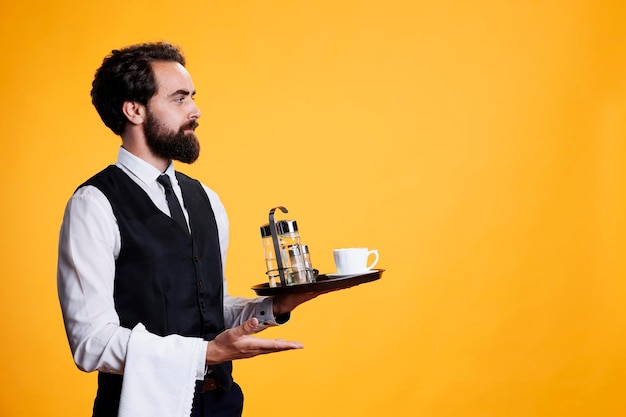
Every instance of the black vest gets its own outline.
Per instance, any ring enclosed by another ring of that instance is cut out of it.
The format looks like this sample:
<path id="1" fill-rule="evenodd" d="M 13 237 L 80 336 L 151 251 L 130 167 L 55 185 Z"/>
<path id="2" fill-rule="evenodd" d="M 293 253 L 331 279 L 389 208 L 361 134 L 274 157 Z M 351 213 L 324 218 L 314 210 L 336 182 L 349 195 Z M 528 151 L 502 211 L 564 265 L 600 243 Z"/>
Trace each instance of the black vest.
<path id="1" fill-rule="evenodd" d="M 184 205 L 188 212 L 191 235 L 187 235 L 174 220 L 158 209 L 143 190 L 138 185 L 116 166 L 109 166 L 83 184 L 95 186 L 108 198 L 117 221 L 121 236 L 121 250 L 117 260 L 114 287 L 114 300 L 121 326 L 131 329 L 141 321 L 148 331 L 161 336 L 175 334 L 212 340 L 216 335 L 224 330 L 222 265 L 217 227 L 214 214 L 207 195 L 199 182 L 181 173 L 176 174 L 183 196 Z M 99 383 L 98 392 L 94 405 L 94 417 L 117 416 L 123 376 L 101 373 L 98 379 Z M 232 364 L 228 362 L 217 366 L 215 370 L 223 385 L 230 386 Z"/>

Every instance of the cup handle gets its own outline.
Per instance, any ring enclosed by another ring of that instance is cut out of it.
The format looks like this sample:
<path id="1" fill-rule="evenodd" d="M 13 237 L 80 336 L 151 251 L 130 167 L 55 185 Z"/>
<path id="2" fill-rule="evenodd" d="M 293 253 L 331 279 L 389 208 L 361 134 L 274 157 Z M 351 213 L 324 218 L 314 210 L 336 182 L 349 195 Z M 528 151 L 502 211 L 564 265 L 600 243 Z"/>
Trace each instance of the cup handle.
<path id="1" fill-rule="evenodd" d="M 375 255 L 375 259 L 371 265 L 367 266 L 367 269 L 368 271 L 374 268 L 377 264 L 379 260 L 379 255 L 378 250 L 371 250 L 369 251 L 368 252 L 368 260 L 370 255 Z"/>

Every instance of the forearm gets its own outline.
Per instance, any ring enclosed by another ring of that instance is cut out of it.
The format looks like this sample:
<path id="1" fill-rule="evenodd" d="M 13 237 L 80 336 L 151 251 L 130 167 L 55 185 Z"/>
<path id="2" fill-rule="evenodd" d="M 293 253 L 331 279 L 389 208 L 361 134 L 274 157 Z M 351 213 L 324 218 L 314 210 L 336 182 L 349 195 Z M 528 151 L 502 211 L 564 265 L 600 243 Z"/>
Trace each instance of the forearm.
<path id="1" fill-rule="evenodd" d="M 276 325 L 281 324 L 285 321 L 278 321 L 273 312 L 273 298 L 265 297 L 254 298 L 250 299 L 241 297 L 231 297 L 227 295 L 224 298 L 224 317 L 226 328 L 231 328 L 241 325 L 248 320 L 252 318 L 257 318 L 259 322 L 259 330 Z"/>
<path id="2" fill-rule="evenodd" d="M 68 336 L 75 364 L 80 369 L 86 372 L 98 371 L 116 374 L 123 374 L 128 343 L 131 332 L 129 329 L 110 324 L 98 329 L 94 329 L 93 333 L 83 337 L 78 336 L 77 332 L 68 331 Z"/>

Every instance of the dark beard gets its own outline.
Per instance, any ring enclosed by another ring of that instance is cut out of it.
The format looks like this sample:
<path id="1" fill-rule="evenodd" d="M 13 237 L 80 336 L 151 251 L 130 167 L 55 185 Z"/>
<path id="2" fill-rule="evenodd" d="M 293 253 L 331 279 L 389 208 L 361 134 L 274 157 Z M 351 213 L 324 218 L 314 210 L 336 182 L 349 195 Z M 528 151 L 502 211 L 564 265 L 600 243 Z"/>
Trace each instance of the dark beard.
<path id="1" fill-rule="evenodd" d="M 190 164 L 196 161 L 199 156 L 200 150 L 200 145 L 195 133 L 185 133 L 184 130 L 197 127 L 198 123 L 194 120 L 181 127 L 178 132 L 173 132 L 162 125 L 158 120 L 148 113 L 144 127 L 144 131 L 148 146 L 154 154 L 165 159 L 174 160 Z"/>

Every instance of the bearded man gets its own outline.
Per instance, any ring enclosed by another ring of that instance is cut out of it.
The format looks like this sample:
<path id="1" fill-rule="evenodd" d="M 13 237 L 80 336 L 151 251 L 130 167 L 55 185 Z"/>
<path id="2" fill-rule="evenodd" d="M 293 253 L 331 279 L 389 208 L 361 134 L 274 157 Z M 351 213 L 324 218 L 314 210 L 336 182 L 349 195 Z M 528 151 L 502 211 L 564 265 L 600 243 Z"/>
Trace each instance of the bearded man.
<path id="1" fill-rule="evenodd" d="M 175 170 L 173 160 L 191 164 L 199 157 L 200 146 L 195 133 L 201 114 L 194 101 L 195 88 L 180 50 L 166 42 L 135 45 L 111 52 L 96 72 L 91 91 L 92 101 L 102 120 L 122 141 L 117 161 L 80 185 L 68 202 L 60 232 L 57 282 L 59 297 L 69 343 L 76 365 L 83 371 L 99 371 L 98 388 L 93 411 L 93 417 L 134 416 L 241 416 L 244 395 L 231 376 L 232 360 L 303 347 L 300 343 L 258 338 L 249 335 L 288 320 L 291 309 L 319 294 L 306 294 L 248 299 L 228 296 L 223 272 L 229 238 L 226 212 L 217 194 L 205 185 Z"/>

